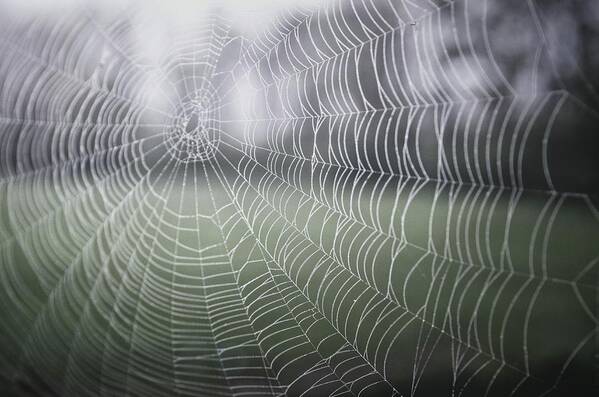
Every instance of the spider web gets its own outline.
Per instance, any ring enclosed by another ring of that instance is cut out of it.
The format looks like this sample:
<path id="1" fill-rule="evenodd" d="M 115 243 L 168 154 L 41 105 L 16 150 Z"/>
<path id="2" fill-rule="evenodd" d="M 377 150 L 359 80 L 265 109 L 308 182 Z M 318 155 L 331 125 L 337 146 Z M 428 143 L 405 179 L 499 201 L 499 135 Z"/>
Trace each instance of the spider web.
<path id="1" fill-rule="evenodd" d="M 515 4 L 511 15 L 527 27 L 520 47 L 505 45 L 497 32 L 506 28 L 492 2 L 349 0 L 285 9 L 252 36 L 239 30 L 224 9 L 214 5 L 165 33 L 166 43 L 144 34 L 160 23 L 133 2 L 114 17 L 102 17 L 90 8 L 66 13 L 57 20 L 40 18 L 11 21 L 1 32 L 0 232 L 2 383 L 14 393 L 59 395 L 346 396 L 451 396 L 560 395 L 566 390 L 590 390 L 596 373 L 599 213 L 596 206 L 597 91 L 583 72 L 566 78 L 559 68 L 547 12 L 533 1 Z M 165 47 L 159 55 L 140 50 L 139 31 L 144 45 Z"/>

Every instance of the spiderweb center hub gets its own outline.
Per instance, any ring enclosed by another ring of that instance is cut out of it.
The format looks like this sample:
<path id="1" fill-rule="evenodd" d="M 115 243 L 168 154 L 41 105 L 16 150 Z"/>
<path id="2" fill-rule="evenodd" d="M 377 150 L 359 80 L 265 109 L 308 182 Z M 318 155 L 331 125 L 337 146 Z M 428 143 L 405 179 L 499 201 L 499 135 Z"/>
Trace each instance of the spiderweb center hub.
<path id="1" fill-rule="evenodd" d="M 179 161 L 188 162 L 204 161 L 215 155 L 220 140 L 219 133 L 220 116 L 219 111 L 219 102 L 213 91 L 201 90 L 184 98 L 180 103 L 179 108 L 172 119 L 165 135 L 168 149 L 172 156 Z"/>

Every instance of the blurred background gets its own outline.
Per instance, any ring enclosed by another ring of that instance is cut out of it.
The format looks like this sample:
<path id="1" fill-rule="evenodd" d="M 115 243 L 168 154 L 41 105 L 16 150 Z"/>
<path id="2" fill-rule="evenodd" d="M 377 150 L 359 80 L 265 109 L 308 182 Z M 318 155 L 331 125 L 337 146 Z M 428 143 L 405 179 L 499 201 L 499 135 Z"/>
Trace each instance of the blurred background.
<path id="1" fill-rule="evenodd" d="M 596 1 L 480 0 L 288 0 L 168 1 L 0 0 L 0 369 L 0 394 L 10 396 L 588 396 L 599 393 L 599 155 L 599 5 Z"/>

